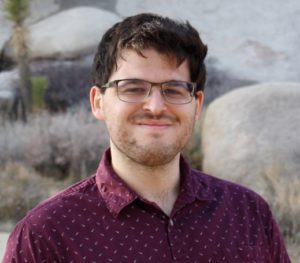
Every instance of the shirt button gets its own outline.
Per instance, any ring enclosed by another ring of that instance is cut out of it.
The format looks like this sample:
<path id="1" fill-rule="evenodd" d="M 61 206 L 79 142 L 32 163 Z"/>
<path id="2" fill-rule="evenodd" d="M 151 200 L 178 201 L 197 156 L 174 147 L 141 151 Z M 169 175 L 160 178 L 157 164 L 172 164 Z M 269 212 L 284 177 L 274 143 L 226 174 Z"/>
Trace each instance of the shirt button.
<path id="1" fill-rule="evenodd" d="M 171 226 L 174 226 L 173 220 L 171 219 L 170 218 L 169 222 Z"/>

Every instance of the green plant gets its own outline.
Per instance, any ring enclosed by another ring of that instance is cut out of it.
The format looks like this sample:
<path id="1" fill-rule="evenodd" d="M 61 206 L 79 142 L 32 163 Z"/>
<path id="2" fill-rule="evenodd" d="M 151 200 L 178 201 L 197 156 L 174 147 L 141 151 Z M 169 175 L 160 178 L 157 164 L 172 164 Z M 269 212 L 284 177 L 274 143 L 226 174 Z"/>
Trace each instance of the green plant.
<path id="1" fill-rule="evenodd" d="M 31 78 L 32 90 L 32 96 L 33 112 L 38 112 L 44 109 L 45 105 L 44 97 L 45 95 L 45 91 L 47 87 L 48 83 L 48 81 L 47 77 L 41 76 L 36 76 Z"/>

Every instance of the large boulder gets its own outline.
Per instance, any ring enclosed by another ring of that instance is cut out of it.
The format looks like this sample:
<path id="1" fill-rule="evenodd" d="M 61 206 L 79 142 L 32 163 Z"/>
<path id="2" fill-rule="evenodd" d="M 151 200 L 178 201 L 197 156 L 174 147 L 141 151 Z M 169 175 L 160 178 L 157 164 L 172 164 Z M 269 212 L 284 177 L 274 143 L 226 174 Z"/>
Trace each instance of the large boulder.
<path id="1" fill-rule="evenodd" d="M 19 80 L 18 71 L 16 70 L 12 70 L 10 71 L 6 71 L 0 72 L 0 91 L 4 91 L 5 90 L 7 91 L 14 90 Z"/>
<path id="2" fill-rule="evenodd" d="M 26 20 L 26 24 L 31 24 L 45 18 L 46 17 L 59 11 L 59 7 L 56 3 L 56 0 L 30 0 L 30 10 L 28 18 Z M 4 7 L 5 1 L 0 1 L 0 23 L 1 27 L 0 42 L 0 51 L 2 50 L 5 44 L 9 40 L 11 33 L 11 25 L 9 21 L 5 12 L 5 8 Z"/>
<path id="3" fill-rule="evenodd" d="M 104 32 L 110 26 L 120 20 L 118 16 L 110 12 L 90 7 L 76 7 L 53 15 L 30 26 L 29 29 L 29 55 L 31 59 L 42 58 L 75 58 L 85 53 L 87 53 L 95 49 Z M 13 56 L 10 48 L 5 48 L 5 55 L 9 57 Z"/>
<path id="4" fill-rule="evenodd" d="M 30 0 L 30 10 L 28 18 L 26 20 L 26 24 L 33 24 L 54 14 L 68 9 L 80 6 L 86 6 L 95 7 L 106 10 L 111 12 L 115 12 L 115 5 L 117 0 L 109 0 L 111 1 L 103 0 L 67 0 L 69 1 L 61 0 Z M 8 40 L 11 33 L 11 26 L 8 21 L 5 14 L 4 5 L 4 1 L 0 1 L 0 23 L 1 27 L 0 42 L 0 51 Z"/>
<path id="5" fill-rule="evenodd" d="M 242 79 L 252 80 L 257 82 L 280 81 L 300 81 L 300 76 L 299 72 L 300 64 L 300 52 L 298 52 L 300 40 L 300 18 L 299 14 L 300 8 L 300 1 L 295 0 L 285 1 L 284 4 L 279 4 L 278 1 L 270 0 L 258 0 L 244 1 L 236 0 L 226 1 L 212 0 L 208 1 L 204 0 L 195 0 L 183 1 L 179 0 L 161 1 L 155 1 L 155 5 L 152 0 L 140 0 L 130 1 L 118 0 L 116 9 L 120 15 L 125 16 L 132 15 L 138 12 L 153 12 L 158 13 L 182 20 L 189 20 L 200 32 L 204 42 L 208 44 L 209 51 L 208 55 L 217 59 L 217 67 L 232 74 Z"/>
<path id="6" fill-rule="evenodd" d="M 232 91 L 212 102 L 207 108 L 203 122 L 202 131 L 203 170 L 208 173 L 242 183 L 254 189 L 262 194 L 266 194 L 275 185 L 271 183 L 299 178 L 300 160 L 300 83 L 289 83 L 267 83 L 246 87 Z"/>

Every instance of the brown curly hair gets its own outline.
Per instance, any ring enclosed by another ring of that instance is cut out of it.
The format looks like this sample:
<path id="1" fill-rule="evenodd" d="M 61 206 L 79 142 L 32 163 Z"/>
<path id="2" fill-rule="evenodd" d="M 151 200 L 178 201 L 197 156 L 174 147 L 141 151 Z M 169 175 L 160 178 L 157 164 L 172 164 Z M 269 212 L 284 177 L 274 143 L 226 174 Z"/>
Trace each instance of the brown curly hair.
<path id="1" fill-rule="evenodd" d="M 159 15 L 148 13 L 144 13 L 128 17 L 112 26 L 103 36 L 98 46 L 94 59 L 92 70 L 92 81 L 93 85 L 101 86 L 107 82 L 112 73 L 117 67 L 117 60 L 121 55 L 122 50 L 127 49 L 135 50 L 139 55 L 143 56 L 142 51 L 149 48 L 153 48 L 160 53 L 165 54 L 176 59 L 178 67 L 184 60 L 187 60 L 190 72 L 191 81 L 197 83 L 197 90 L 204 90 L 206 75 L 206 70 L 204 62 L 207 52 L 207 46 L 204 45 L 196 29 L 187 22 L 185 23 L 173 20 L 167 17 L 163 17 Z"/>

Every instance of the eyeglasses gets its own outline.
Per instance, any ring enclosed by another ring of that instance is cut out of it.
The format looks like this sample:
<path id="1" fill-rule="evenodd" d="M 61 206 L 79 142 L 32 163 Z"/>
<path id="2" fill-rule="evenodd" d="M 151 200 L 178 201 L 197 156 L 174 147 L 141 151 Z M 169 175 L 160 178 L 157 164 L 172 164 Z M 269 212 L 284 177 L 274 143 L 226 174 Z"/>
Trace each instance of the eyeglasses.
<path id="1" fill-rule="evenodd" d="M 141 102 L 150 95 L 153 86 L 160 86 L 162 95 L 165 100 L 169 103 L 174 104 L 186 104 L 191 102 L 193 98 L 194 92 L 196 88 L 196 83 L 191 82 L 179 81 L 172 81 L 160 83 L 155 83 L 144 80 L 138 79 L 125 79 L 121 80 L 116 80 L 106 83 L 99 88 L 108 88 L 117 87 L 117 92 L 118 98 L 122 101 L 132 103 L 136 103 Z"/>

